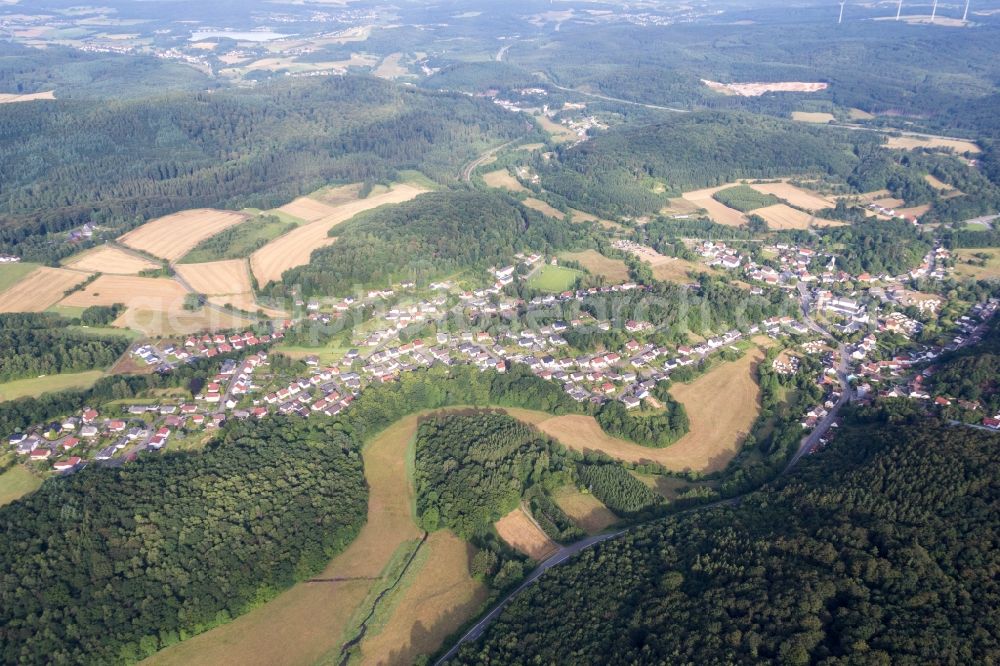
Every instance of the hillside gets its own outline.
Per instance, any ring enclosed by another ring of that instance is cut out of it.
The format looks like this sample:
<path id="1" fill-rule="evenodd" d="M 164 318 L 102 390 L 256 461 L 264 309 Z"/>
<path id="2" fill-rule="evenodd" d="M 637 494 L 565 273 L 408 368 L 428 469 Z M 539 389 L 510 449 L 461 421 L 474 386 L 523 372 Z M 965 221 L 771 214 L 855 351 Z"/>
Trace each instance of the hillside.
<path id="1" fill-rule="evenodd" d="M 804 463 L 794 475 L 738 504 L 660 521 L 581 554 L 575 561 L 553 570 L 511 604 L 481 642 L 463 648 L 457 663 L 722 663 L 772 661 L 787 663 L 905 661 L 917 663 L 982 663 L 997 652 L 999 589 L 993 573 L 1000 562 L 994 545 L 998 537 L 995 517 L 1000 457 L 996 435 L 922 424 L 889 427 L 870 424 L 841 436 L 833 447 Z"/>

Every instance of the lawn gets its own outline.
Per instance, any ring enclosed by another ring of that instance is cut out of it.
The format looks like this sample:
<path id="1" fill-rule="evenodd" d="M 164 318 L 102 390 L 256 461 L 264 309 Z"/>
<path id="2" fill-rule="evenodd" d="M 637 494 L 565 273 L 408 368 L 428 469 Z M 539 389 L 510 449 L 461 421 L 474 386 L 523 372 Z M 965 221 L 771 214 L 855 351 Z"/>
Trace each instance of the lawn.
<path id="1" fill-rule="evenodd" d="M 0 506 L 4 506 L 34 491 L 42 484 L 42 480 L 37 477 L 23 465 L 16 465 L 0 475 Z"/>
<path id="2" fill-rule="evenodd" d="M 39 266 L 39 264 L 31 263 L 16 263 L 0 265 L 0 292 L 7 290 L 26 276 Z"/>
<path id="3" fill-rule="evenodd" d="M 68 326 L 67 330 L 78 334 L 96 337 L 125 337 L 131 340 L 137 339 L 140 335 L 138 332 L 128 329 L 112 327 L 90 326 L 78 325 L 80 326 Z"/>
<path id="4" fill-rule="evenodd" d="M 17 380 L 0 384 L 0 401 L 8 401 L 27 396 L 36 397 L 46 393 L 56 392 L 71 389 L 85 389 L 90 387 L 105 374 L 102 370 L 98 370 L 84 372 L 64 374 Z"/>
<path id="5" fill-rule="evenodd" d="M 984 248 L 980 249 L 965 249 L 956 251 L 955 274 L 960 277 L 978 280 L 995 280 L 1000 279 L 1000 249 L 992 248 Z M 978 265 L 982 260 L 986 265 Z M 968 264 L 969 260 L 976 264 Z M 976 255 L 982 255 L 983 259 Z"/>
<path id="6" fill-rule="evenodd" d="M 576 283 L 577 278 L 583 274 L 579 271 L 563 267 L 546 265 L 534 274 L 528 281 L 528 286 L 538 290 L 557 293 L 572 289 Z"/>

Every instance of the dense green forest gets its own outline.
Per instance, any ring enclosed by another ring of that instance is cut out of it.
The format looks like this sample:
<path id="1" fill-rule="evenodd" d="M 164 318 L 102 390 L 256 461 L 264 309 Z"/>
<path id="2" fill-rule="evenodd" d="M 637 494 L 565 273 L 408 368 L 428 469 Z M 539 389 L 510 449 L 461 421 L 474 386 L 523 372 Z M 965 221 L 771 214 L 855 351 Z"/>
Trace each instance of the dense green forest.
<path id="1" fill-rule="evenodd" d="M 798 123 L 742 113 L 697 112 L 678 116 L 653 124 L 615 128 L 586 142 L 560 152 L 558 162 L 536 161 L 535 165 L 545 188 L 593 212 L 611 216 L 652 214 L 664 207 L 667 198 L 688 190 L 724 184 L 743 178 L 767 178 L 809 174 L 848 177 L 858 163 L 856 152 L 861 146 L 876 146 L 883 140 L 874 134 L 805 126 Z M 654 183 L 666 188 L 657 194 Z"/>
<path id="2" fill-rule="evenodd" d="M 517 507 L 528 488 L 534 485 L 561 486 L 573 479 L 573 464 L 562 447 L 557 446 L 533 428 L 505 414 L 480 412 L 472 414 L 448 414 L 430 418 L 421 423 L 416 440 L 414 477 L 417 490 L 417 512 L 424 528 L 430 532 L 444 526 L 466 539 L 490 529 L 493 523 Z"/>
<path id="3" fill-rule="evenodd" d="M 0 382 L 42 375 L 78 372 L 109 366 L 123 354 L 129 345 L 128 339 L 120 336 L 95 337 L 88 333 L 74 332 L 68 329 L 70 321 L 56 315 L 42 314 L 0 314 Z M 99 314 L 92 311 L 86 317 L 86 322 L 103 323 Z"/>
<path id="4" fill-rule="evenodd" d="M 38 492 L 0 510 L 0 560 L 5 575 L 0 576 L 0 645 L 5 663 L 111 663 L 135 661 L 257 606 L 280 590 L 317 572 L 353 539 L 366 517 L 366 493 L 361 460 L 352 441 L 322 421 L 275 418 L 258 423 L 233 425 L 203 453 L 156 456 L 122 469 L 94 468 L 44 485 Z"/>
<path id="5" fill-rule="evenodd" d="M 306 295 L 344 293 L 357 285 L 387 286 L 394 281 L 413 280 L 422 283 L 468 269 L 480 269 L 510 263 L 515 253 L 531 249 L 548 251 L 568 247 L 584 236 L 585 227 L 553 219 L 521 206 L 507 194 L 495 191 L 449 190 L 425 194 L 409 202 L 364 213 L 336 228 L 337 242 L 313 253 L 310 264 L 285 272 L 283 285 L 296 286 Z M 287 287 L 274 286 L 279 293 Z"/>
<path id="6" fill-rule="evenodd" d="M 836 251 L 838 268 L 855 275 L 865 272 L 876 274 L 900 275 L 918 266 L 933 244 L 914 225 L 901 221 L 889 221 L 879 222 L 867 221 L 848 226 L 831 228 L 821 233 L 827 243 L 841 244 L 842 249 Z"/>
<path id="7" fill-rule="evenodd" d="M 739 185 L 715 192 L 713 198 L 729 207 L 745 213 L 761 208 L 781 203 L 779 199 L 773 195 L 761 193 L 747 185 Z"/>
<path id="8" fill-rule="evenodd" d="M 579 469 L 580 483 L 605 505 L 616 513 L 623 516 L 633 516 L 657 504 L 662 503 L 662 499 L 620 465 L 607 463 L 608 464 L 581 465 Z"/>
<path id="9" fill-rule="evenodd" d="M 980 403 L 983 407 L 970 415 L 975 421 L 980 421 L 983 416 L 995 416 L 1000 413 L 1000 321 L 995 320 L 990 326 L 981 343 L 946 354 L 939 359 L 930 381 L 930 386 L 936 395 Z M 957 407 L 951 411 L 959 412 Z"/>
<path id="10" fill-rule="evenodd" d="M 615 400 L 607 402 L 597 411 L 596 418 L 603 429 L 612 435 L 647 446 L 659 448 L 665 447 L 675 442 L 688 432 L 689 424 L 688 417 L 683 405 L 672 398 L 666 390 L 666 382 L 663 382 L 664 388 L 656 392 L 657 398 L 663 406 L 662 412 L 650 415 L 635 415 L 629 412 L 621 402 Z"/>
<path id="11" fill-rule="evenodd" d="M 742 501 L 656 522 L 583 552 L 571 562 L 554 569 L 513 601 L 480 641 L 462 648 L 457 663 L 694 663 L 777 662 L 794 664 L 847 662 L 984 663 L 1000 651 L 997 606 L 1000 594 L 993 572 L 1000 566 L 995 515 L 1000 454 L 996 435 L 920 422 L 895 426 L 870 423 L 843 431 L 831 447 L 805 461 L 793 474 Z"/>
<path id="12" fill-rule="evenodd" d="M 172 93 L 142 100 L 101 103 L 81 101 L 9 105 L 0 116 L 0 134 L 7 138 L 0 149 L 0 251 L 14 251 L 28 259 L 48 261 L 72 250 L 45 236 L 91 221 L 111 228 L 114 234 L 152 217 L 193 207 L 269 208 L 330 183 L 389 180 L 402 168 L 416 168 L 441 181 L 457 178 L 459 166 L 485 147 L 524 134 L 525 123 L 491 104 L 460 95 L 425 92 L 359 76 L 274 82 L 251 89 L 206 93 Z"/>

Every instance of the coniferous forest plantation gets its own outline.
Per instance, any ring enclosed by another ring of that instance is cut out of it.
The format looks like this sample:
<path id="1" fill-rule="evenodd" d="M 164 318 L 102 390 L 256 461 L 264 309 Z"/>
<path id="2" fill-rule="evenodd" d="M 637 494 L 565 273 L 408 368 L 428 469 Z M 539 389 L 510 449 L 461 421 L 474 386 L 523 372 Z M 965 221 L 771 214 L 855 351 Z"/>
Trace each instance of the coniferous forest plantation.
<path id="1" fill-rule="evenodd" d="M 16 0 L 0 3 L 0 664 L 391 666 L 583 664 L 997 664 L 1000 649 L 1000 0 L 913 3 L 752 0 L 268 1 Z"/>

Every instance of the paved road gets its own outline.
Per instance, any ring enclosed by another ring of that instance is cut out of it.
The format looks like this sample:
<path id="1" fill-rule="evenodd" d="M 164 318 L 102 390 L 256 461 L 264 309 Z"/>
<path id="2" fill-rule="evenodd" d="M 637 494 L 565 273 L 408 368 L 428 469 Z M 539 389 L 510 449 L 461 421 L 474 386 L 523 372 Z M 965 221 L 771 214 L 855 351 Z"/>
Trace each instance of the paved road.
<path id="1" fill-rule="evenodd" d="M 675 113 L 690 113 L 690 110 L 651 104 L 621 99 L 594 93 L 586 92 L 577 89 L 561 86 L 549 81 L 548 85 L 560 90 L 573 93 L 592 98 L 634 106 L 642 107 L 657 110 L 667 111 Z"/>
<path id="2" fill-rule="evenodd" d="M 498 152 L 510 146 L 521 139 L 516 139 L 497 147 L 483 153 L 464 167 L 461 175 L 463 182 L 470 182 L 472 174 L 480 165 L 484 164 L 487 160 Z"/>

